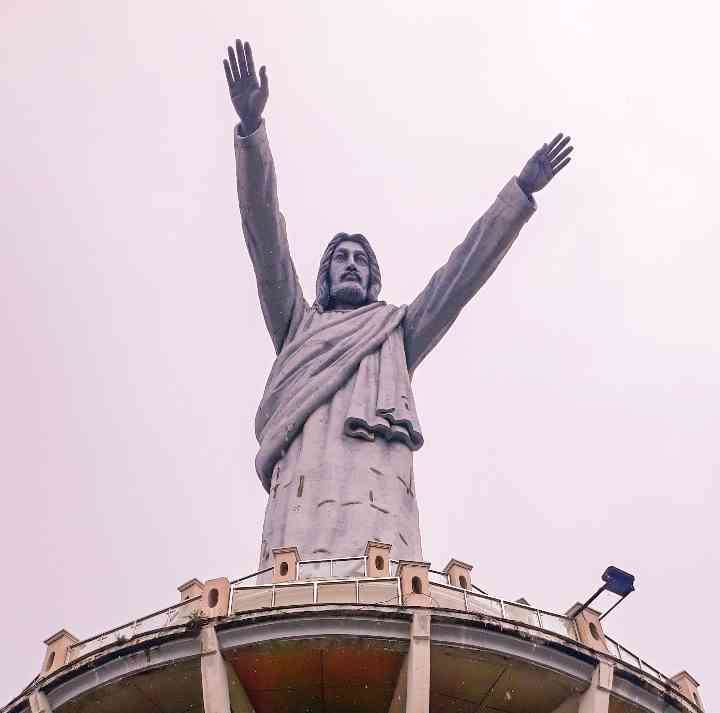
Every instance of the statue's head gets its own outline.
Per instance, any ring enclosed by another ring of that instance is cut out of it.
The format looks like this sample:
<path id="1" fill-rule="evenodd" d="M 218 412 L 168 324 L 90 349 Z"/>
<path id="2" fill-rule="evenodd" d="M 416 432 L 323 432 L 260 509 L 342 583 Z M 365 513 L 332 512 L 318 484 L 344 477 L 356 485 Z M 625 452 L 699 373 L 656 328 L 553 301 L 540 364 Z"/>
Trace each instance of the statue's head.
<path id="1" fill-rule="evenodd" d="M 375 254 L 366 238 L 360 234 L 339 233 L 329 243 L 322 257 L 319 269 L 316 288 L 317 296 L 317 305 L 323 310 L 333 309 L 335 305 L 358 307 L 377 300 L 381 287 L 381 278 L 379 266 Z"/>

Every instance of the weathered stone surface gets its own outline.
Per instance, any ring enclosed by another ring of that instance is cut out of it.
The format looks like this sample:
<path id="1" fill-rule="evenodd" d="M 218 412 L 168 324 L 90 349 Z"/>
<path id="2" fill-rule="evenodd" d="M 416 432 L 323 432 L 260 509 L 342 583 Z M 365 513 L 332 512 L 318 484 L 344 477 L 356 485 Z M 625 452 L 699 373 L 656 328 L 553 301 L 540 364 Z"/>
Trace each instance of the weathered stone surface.
<path id="1" fill-rule="evenodd" d="M 516 178 L 511 179 L 420 294 L 409 305 L 398 308 L 378 301 L 382 279 L 378 261 L 366 236 L 338 232 L 322 255 L 313 305 L 305 300 L 288 247 L 285 220 L 279 209 L 275 171 L 262 114 L 270 93 L 264 67 L 256 75 L 250 44 L 236 42 L 224 63 L 230 98 L 240 120 L 235 132 L 238 195 L 245 239 L 255 271 L 263 315 L 277 354 L 256 418 L 256 434 L 260 445 L 255 468 L 269 496 L 261 543 L 260 570 L 268 565 L 273 548 L 294 545 L 310 560 L 361 555 L 368 539 L 388 542 L 399 559 L 420 560 L 422 556 L 411 454 L 424 444 L 411 388 L 411 374 L 444 335 L 464 306 L 492 274 L 535 209 L 532 194 L 544 188 L 570 160 L 569 138 L 559 134 L 533 154 Z"/>
<path id="2" fill-rule="evenodd" d="M 315 303 L 305 301 L 289 252 L 284 220 L 278 208 L 274 166 L 263 124 L 248 137 L 236 133 L 238 192 L 246 240 L 256 273 L 262 310 L 278 355 L 255 420 L 260 449 L 255 467 L 269 494 L 263 531 L 259 569 L 268 567 L 273 548 L 295 545 L 306 559 L 362 555 L 368 539 L 390 543 L 398 559 L 419 560 L 423 557 L 411 454 L 423 443 L 409 376 L 441 338 L 464 306 L 492 272 L 536 207 L 513 179 L 410 306 L 397 308 L 374 301 L 380 290 L 380 270 L 365 237 L 344 235 L 330 244 L 345 259 L 346 271 L 332 275 L 333 252 L 328 248 L 321 264 Z M 340 309 L 332 297 L 343 289 L 343 280 L 364 291 L 362 300 Z"/>

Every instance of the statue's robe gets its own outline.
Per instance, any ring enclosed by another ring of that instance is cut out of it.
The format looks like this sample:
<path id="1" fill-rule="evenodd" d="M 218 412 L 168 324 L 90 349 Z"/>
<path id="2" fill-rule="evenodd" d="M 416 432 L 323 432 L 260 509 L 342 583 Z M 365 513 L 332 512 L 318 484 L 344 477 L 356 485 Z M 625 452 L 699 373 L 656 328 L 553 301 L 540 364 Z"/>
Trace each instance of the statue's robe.
<path id="1" fill-rule="evenodd" d="M 275 172 L 264 123 L 247 138 L 235 132 L 238 194 L 245 238 L 255 271 L 263 315 L 278 356 L 272 370 L 256 418 L 256 432 L 260 446 L 255 468 L 269 495 L 261 542 L 260 569 L 270 566 L 272 548 L 296 546 L 303 559 L 361 556 L 369 539 L 391 544 L 394 559 L 422 560 L 422 555 L 412 453 L 423 441 L 410 385 L 412 372 L 446 332 L 464 306 L 490 276 L 536 207 L 513 177 L 420 294 L 406 308 L 376 302 L 348 311 L 324 310 L 305 301 L 289 251 L 284 219 L 278 207 Z"/>

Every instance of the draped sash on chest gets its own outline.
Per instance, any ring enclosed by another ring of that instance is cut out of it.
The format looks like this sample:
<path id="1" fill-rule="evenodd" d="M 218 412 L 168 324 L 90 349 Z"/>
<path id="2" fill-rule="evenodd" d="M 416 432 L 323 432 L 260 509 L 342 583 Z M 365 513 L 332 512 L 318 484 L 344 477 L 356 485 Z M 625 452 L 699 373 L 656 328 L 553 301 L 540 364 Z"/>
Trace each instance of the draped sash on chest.
<path id="1" fill-rule="evenodd" d="M 256 469 L 265 489 L 269 491 L 274 465 L 280 460 L 311 414 L 320 406 L 325 403 L 357 372 L 355 383 L 344 427 L 344 436 L 372 440 L 377 436 L 402 442 L 413 450 L 420 449 L 423 441 L 413 399 L 403 343 L 402 323 L 407 308 L 376 302 L 350 311 L 317 313 L 309 312 L 293 339 L 284 346 L 274 363 L 255 420 L 255 429 L 260 448 L 256 458 Z"/>

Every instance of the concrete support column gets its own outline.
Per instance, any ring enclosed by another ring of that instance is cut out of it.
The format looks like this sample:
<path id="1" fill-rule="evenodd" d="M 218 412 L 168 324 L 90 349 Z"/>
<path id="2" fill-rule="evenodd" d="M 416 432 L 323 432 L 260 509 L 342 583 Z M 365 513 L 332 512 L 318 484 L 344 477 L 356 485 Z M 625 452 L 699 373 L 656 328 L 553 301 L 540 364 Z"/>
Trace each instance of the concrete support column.
<path id="1" fill-rule="evenodd" d="M 430 675 L 430 624 L 431 616 L 429 611 L 415 611 L 411 625 L 409 650 L 403 662 L 388 713 L 429 713 Z"/>
<path id="2" fill-rule="evenodd" d="M 31 713 L 52 713 L 52 709 L 46 696 L 42 691 L 38 690 L 29 695 L 28 699 L 30 707 Z"/>
<path id="3" fill-rule="evenodd" d="M 201 651 L 201 667 L 204 713 L 231 713 L 227 672 L 219 646 L 215 629 L 213 625 L 209 625 L 202 628 L 200 633 Z"/>
<path id="4" fill-rule="evenodd" d="M 431 616 L 429 611 L 415 611 L 413 615 L 410 636 L 410 646 L 407 658 L 407 689 L 405 713 L 429 713 L 430 687 L 430 628 Z"/>
<path id="5" fill-rule="evenodd" d="M 609 708 L 609 697 L 612 690 L 613 678 L 613 667 L 608 663 L 600 661 L 594 672 L 590 687 L 580 697 L 578 709 L 578 713 L 607 713 Z"/>
<path id="6" fill-rule="evenodd" d="M 254 713 L 254 710 L 240 681 L 231 665 L 225 661 L 220 649 L 214 625 L 207 625 L 200 631 L 201 653 L 201 667 L 204 713 Z"/>
<path id="7" fill-rule="evenodd" d="M 613 677 L 613 665 L 600 661 L 593 674 L 590 687 L 580 695 L 572 696 L 555 709 L 554 713 L 608 713 L 609 707 L 609 697 L 612 689 Z"/>

